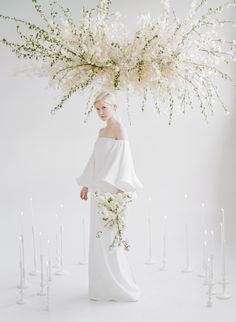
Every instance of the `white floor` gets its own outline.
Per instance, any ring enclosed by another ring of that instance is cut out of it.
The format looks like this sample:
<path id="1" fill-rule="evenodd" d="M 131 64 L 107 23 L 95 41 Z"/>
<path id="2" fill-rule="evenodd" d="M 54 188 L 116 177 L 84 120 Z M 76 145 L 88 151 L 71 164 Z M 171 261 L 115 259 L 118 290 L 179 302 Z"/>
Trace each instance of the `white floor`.
<path id="1" fill-rule="evenodd" d="M 51 305 L 50 312 L 46 311 L 46 297 L 36 295 L 39 289 L 39 276 L 35 277 L 29 276 L 29 280 L 33 286 L 25 291 L 25 295 L 27 303 L 23 305 L 17 305 L 16 302 L 19 297 L 19 291 L 16 287 L 18 280 L 18 276 L 17 271 L 13 272 L 10 269 L 1 274 L 1 295 L 0 322 L 32 322 L 45 321 L 68 322 L 81 321 L 85 322 L 102 321 L 106 322 L 110 321 L 114 322 L 119 321 L 140 322 L 145 320 L 151 322 L 157 321 L 164 322 L 170 322 L 174 321 L 181 322 L 210 322 L 208 321 L 221 322 L 223 321 L 232 322 L 236 321 L 236 270 L 236 262 L 228 260 L 228 278 L 229 282 L 228 289 L 232 296 L 230 300 L 220 300 L 213 297 L 213 305 L 210 309 L 206 307 L 207 297 L 205 293 L 207 289 L 203 284 L 203 280 L 197 276 L 198 271 L 194 269 L 192 273 L 182 273 L 180 269 L 173 262 L 168 271 L 162 272 L 158 270 L 158 265 L 145 265 L 143 261 L 136 259 L 134 263 L 136 278 L 144 293 L 138 302 L 100 302 L 89 300 L 87 296 L 87 265 L 80 265 L 76 264 L 65 267 L 69 273 L 67 276 L 53 276 L 51 284 Z M 221 290 L 220 284 L 215 284 L 216 293 Z"/>

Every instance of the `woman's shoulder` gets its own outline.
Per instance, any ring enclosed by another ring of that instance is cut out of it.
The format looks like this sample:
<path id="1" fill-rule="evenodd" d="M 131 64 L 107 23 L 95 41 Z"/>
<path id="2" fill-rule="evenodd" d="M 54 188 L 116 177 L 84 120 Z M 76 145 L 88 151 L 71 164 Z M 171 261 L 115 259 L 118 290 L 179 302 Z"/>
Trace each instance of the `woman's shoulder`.
<path id="1" fill-rule="evenodd" d="M 115 134 L 117 139 L 122 140 L 122 139 L 124 140 L 128 140 L 128 135 L 126 127 L 121 123 L 117 122 L 116 126 L 115 127 Z"/>

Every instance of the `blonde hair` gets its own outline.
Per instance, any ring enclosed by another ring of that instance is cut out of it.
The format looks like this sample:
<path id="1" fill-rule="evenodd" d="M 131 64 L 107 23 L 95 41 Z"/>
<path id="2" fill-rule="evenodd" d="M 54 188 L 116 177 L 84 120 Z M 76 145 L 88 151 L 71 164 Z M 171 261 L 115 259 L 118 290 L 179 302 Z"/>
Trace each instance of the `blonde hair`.
<path id="1" fill-rule="evenodd" d="M 117 104 L 117 102 L 115 94 L 107 91 L 102 91 L 104 92 L 100 92 L 96 97 L 94 101 L 94 106 L 96 102 L 102 100 L 110 105 L 115 104 Z"/>

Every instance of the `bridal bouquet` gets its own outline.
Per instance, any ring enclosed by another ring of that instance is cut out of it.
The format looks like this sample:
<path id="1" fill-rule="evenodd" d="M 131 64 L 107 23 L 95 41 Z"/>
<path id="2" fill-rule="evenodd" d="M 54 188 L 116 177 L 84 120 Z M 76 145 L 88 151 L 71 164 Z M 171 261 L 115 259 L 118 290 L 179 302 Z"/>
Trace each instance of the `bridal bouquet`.
<path id="1" fill-rule="evenodd" d="M 97 203 L 99 209 L 98 213 L 101 217 L 104 222 L 104 226 L 114 231 L 114 237 L 113 241 L 109 246 L 109 250 L 111 250 L 116 246 L 123 246 L 124 250 L 129 251 L 130 247 L 129 243 L 126 238 L 125 240 L 124 233 L 126 229 L 126 225 L 127 205 L 134 200 L 137 196 L 136 192 L 113 193 L 107 192 L 106 193 L 94 192 Z M 102 231 L 98 231 L 96 237 L 99 238 L 101 237 Z"/>

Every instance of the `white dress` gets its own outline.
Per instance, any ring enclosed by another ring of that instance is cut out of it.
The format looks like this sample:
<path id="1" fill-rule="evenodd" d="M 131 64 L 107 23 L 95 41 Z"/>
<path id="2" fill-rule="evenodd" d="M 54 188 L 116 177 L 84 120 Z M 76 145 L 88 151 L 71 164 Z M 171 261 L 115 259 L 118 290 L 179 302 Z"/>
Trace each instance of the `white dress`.
<path id="1" fill-rule="evenodd" d="M 95 197 L 91 194 L 90 217 L 89 244 L 88 264 L 89 296 L 90 299 L 105 301 L 113 300 L 114 301 L 137 301 L 141 295 L 141 291 L 135 280 L 126 252 L 122 247 L 116 247 L 109 251 L 109 246 L 113 239 L 112 231 L 104 228 L 102 220 L 97 214 L 97 209 Z M 126 191 L 135 191 L 144 187 L 137 177 L 135 171 L 130 146 L 128 140 L 116 140 L 112 138 L 104 137 L 98 137 L 94 145 L 93 151 L 81 176 L 76 178 L 77 184 L 81 186 L 87 186 L 89 191 L 112 192 L 117 192 L 117 188 Z M 103 231 L 101 237 L 97 239 L 96 235 L 99 230 Z"/>

